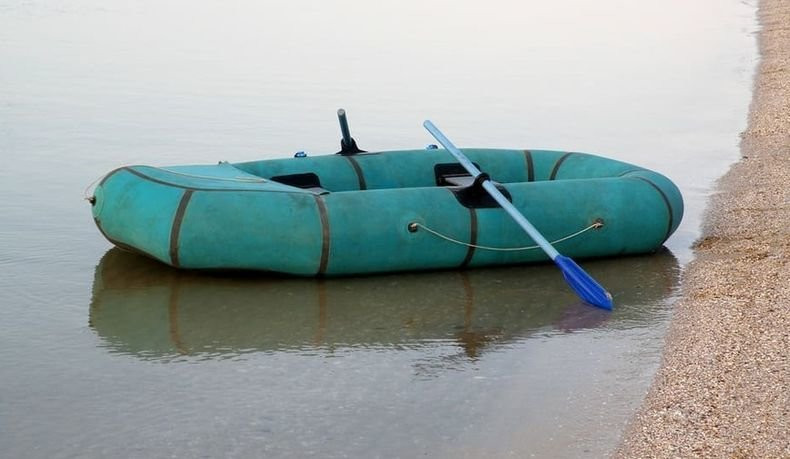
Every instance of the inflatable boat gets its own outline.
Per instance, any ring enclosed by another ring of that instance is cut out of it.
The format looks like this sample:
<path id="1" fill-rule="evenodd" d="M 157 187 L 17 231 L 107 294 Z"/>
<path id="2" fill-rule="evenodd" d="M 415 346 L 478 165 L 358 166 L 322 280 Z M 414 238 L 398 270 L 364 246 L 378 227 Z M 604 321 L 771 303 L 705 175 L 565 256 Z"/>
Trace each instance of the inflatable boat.
<path id="1" fill-rule="evenodd" d="M 95 222 L 102 234 L 116 246 L 143 254 L 177 268 L 223 270 L 259 270 L 303 276 L 335 276 L 400 271 L 429 270 L 543 262 L 549 259 L 445 149 L 434 148 L 402 151 L 364 152 L 354 149 L 331 155 L 307 156 L 299 152 L 295 157 L 235 163 L 157 167 L 142 165 L 121 167 L 104 176 L 89 199 Z M 591 154 L 543 150 L 473 149 L 461 150 L 480 169 L 488 174 L 505 197 L 563 254 L 581 259 L 655 252 L 678 227 L 684 210 L 680 190 L 665 176 L 645 168 Z"/>

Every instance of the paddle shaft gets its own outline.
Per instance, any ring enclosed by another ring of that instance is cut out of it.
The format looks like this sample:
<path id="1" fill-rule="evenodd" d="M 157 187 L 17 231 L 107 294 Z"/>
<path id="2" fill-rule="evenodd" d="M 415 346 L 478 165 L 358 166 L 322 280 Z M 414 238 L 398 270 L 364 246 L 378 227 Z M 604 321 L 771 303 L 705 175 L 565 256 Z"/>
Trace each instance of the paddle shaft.
<path id="1" fill-rule="evenodd" d="M 343 109 L 338 109 L 337 114 L 341 130 L 342 137 L 343 141 L 349 148 L 352 144 L 353 140 L 351 137 L 345 110 Z"/>
<path id="2" fill-rule="evenodd" d="M 484 180 L 481 185 L 495 201 L 507 212 L 549 257 L 550 259 L 555 260 L 559 253 L 500 191 L 496 187 L 490 180 Z M 477 178 L 482 173 L 449 139 L 442 134 L 430 120 L 426 120 L 423 125 L 439 143 L 443 145 L 473 177 Z"/>

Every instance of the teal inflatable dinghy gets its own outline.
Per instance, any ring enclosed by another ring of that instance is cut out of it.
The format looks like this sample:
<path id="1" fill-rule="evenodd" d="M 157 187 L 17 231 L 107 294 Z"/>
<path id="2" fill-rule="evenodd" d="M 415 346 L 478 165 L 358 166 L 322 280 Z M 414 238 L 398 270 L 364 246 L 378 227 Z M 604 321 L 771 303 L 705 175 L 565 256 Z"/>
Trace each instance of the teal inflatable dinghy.
<path id="1" fill-rule="evenodd" d="M 125 166 L 108 173 L 96 187 L 91 200 L 94 220 L 102 234 L 117 247 L 144 254 L 174 267 L 190 269 L 259 270 L 305 276 L 344 275 L 544 262 L 549 258 L 444 149 L 432 148 L 406 151 L 362 152 L 354 146 L 338 154 L 232 163 L 162 167 Z M 682 197 L 676 186 L 663 175 L 631 164 L 589 154 L 540 150 L 463 149 L 463 153 L 494 180 L 499 191 L 563 254 L 579 259 L 655 252 L 675 230 L 683 214 Z"/>

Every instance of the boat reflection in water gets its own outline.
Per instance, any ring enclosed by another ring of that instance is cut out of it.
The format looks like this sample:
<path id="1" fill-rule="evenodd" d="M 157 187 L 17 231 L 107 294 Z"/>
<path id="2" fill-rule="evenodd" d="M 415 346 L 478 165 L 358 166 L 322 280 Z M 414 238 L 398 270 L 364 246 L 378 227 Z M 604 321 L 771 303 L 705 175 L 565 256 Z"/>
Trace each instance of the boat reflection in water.
<path id="1" fill-rule="evenodd" d="M 678 284 L 679 266 L 673 255 L 666 249 L 655 255 L 586 262 L 584 267 L 615 295 L 615 311 L 611 313 L 579 303 L 553 265 L 390 275 L 358 278 L 314 279 L 268 277 L 257 274 L 234 275 L 180 271 L 116 248 L 106 252 L 96 268 L 89 322 L 109 350 L 145 359 L 168 360 L 185 358 L 227 358 L 250 352 L 297 352 L 307 354 L 325 354 L 356 347 L 389 349 L 410 348 L 440 342 L 458 347 L 458 358 L 476 360 L 485 352 L 532 335 L 544 335 L 605 327 L 631 327 L 650 324 L 668 313 L 667 300 Z"/>

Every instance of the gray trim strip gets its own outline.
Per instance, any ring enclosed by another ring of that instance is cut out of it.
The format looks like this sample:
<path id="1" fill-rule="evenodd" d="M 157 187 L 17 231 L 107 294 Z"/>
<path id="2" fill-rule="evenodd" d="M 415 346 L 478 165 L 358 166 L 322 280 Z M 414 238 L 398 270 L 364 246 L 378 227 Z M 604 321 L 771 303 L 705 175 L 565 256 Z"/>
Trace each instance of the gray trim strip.
<path id="1" fill-rule="evenodd" d="M 322 247 L 320 260 L 317 275 L 322 275 L 326 272 L 329 260 L 330 240 L 330 231 L 328 213 L 324 199 L 319 195 L 314 195 L 319 213 L 322 229 Z"/>
<path id="2" fill-rule="evenodd" d="M 658 192 L 663 200 L 667 208 L 668 212 L 668 225 L 664 240 L 668 239 L 671 234 L 674 220 L 674 215 L 672 207 L 670 202 L 668 198 L 661 188 L 657 185 L 651 181 L 643 177 L 635 176 L 629 178 L 637 179 L 646 182 Z"/>
<path id="3" fill-rule="evenodd" d="M 476 210 L 475 208 L 469 208 L 470 214 L 470 244 L 471 244 L 468 248 L 467 253 L 463 261 L 460 265 L 461 268 L 466 267 L 472 260 L 475 253 L 475 249 L 474 245 L 478 244 L 477 243 L 478 233 L 478 222 Z"/>
<path id="4" fill-rule="evenodd" d="M 567 152 L 569 153 L 566 153 L 558 159 L 555 163 L 549 178 L 549 180 L 555 180 L 558 171 L 561 165 L 567 158 L 573 154 L 572 152 Z"/>
<path id="5" fill-rule="evenodd" d="M 169 255 L 170 253 L 171 263 L 174 267 L 180 267 L 179 252 L 178 254 L 179 246 L 180 231 L 183 219 L 187 206 L 193 194 L 193 190 L 187 189 L 184 193 L 177 209 L 171 229 Z"/>
<path id="6" fill-rule="evenodd" d="M 364 177 L 364 174 L 359 164 L 353 156 L 342 156 L 349 161 L 357 176 L 360 190 L 367 190 L 366 181 Z"/>
<path id="7" fill-rule="evenodd" d="M 301 192 L 296 189 L 294 191 L 286 190 L 256 189 L 232 188 L 212 188 L 194 187 L 176 184 L 168 182 L 148 176 L 138 171 L 132 169 L 127 166 L 116 171 L 125 170 L 145 180 L 171 187 L 195 191 L 226 192 L 248 192 L 271 193 L 293 193 L 298 194 Z M 304 194 L 316 194 L 312 192 L 304 189 Z"/>
<path id="8" fill-rule="evenodd" d="M 98 184 L 97 187 L 102 186 L 103 186 L 106 181 L 113 175 L 122 170 L 128 170 L 128 167 L 120 167 L 110 172 L 104 176 Z"/>
<path id="9" fill-rule="evenodd" d="M 526 164 L 527 170 L 527 182 L 534 182 L 534 166 L 531 151 L 527 150 L 524 150 Z"/>

